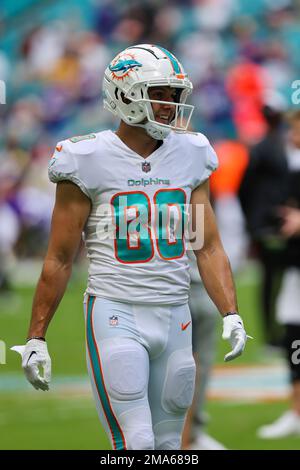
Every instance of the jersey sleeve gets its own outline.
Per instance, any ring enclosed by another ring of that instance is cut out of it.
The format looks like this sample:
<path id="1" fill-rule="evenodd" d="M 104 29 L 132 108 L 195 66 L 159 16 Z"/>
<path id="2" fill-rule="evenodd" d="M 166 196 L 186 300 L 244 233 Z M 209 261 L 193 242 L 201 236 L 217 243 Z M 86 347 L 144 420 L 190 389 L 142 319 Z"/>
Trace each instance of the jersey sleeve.
<path id="1" fill-rule="evenodd" d="M 218 158 L 213 148 L 206 137 L 202 134 L 196 134 L 190 137 L 190 141 L 192 158 L 192 164 L 193 168 L 192 172 L 193 176 L 193 189 L 194 189 L 206 181 L 210 176 L 218 167 Z"/>
<path id="2" fill-rule="evenodd" d="M 208 143 L 209 144 L 205 147 L 206 159 L 206 164 L 204 172 L 201 179 L 200 184 L 210 177 L 210 176 L 218 167 L 218 158 L 216 153 L 212 146 Z"/>
<path id="3" fill-rule="evenodd" d="M 91 191 L 88 187 L 88 185 L 80 169 L 80 164 L 79 160 L 78 155 L 71 151 L 68 141 L 62 141 L 57 144 L 53 155 L 49 162 L 48 169 L 48 175 L 51 182 L 56 183 L 60 182 L 65 180 L 70 181 L 77 185 L 85 195 L 91 199 L 93 196 Z"/>

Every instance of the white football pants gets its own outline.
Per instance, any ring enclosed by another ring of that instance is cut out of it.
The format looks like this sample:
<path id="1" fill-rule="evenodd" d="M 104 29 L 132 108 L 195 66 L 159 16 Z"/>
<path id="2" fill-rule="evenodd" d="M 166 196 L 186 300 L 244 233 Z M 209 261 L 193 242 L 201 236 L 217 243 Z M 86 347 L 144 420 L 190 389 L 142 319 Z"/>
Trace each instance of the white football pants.
<path id="1" fill-rule="evenodd" d="M 182 432 L 186 411 L 192 402 L 195 378 L 195 365 L 192 353 L 191 339 L 192 335 L 191 317 L 188 304 L 176 306 L 161 306 L 124 303 L 87 295 L 84 302 L 86 329 L 87 363 L 98 414 L 114 450 L 180 449 Z"/>

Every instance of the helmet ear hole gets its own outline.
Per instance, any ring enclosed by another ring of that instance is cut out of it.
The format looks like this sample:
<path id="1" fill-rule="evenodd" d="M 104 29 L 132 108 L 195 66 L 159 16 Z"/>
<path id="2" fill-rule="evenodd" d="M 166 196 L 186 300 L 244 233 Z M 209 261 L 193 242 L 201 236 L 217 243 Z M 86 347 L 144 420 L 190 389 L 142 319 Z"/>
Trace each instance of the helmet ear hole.
<path id="1" fill-rule="evenodd" d="M 122 91 L 120 94 L 121 100 L 124 102 L 122 103 L 129 104 L 131 103 L 131 99 L 130 101 L 128 98 L 126 98 L 124 93 Z"/>

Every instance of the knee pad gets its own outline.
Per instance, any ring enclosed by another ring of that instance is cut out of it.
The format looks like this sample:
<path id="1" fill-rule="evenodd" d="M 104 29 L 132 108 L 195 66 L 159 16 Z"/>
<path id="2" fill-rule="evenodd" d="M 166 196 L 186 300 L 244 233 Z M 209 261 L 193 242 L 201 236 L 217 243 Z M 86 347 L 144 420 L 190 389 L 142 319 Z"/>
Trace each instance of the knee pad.
<path id="1" fill-rule="evenodd" d="M 178 350 L 172 353 L 168 359 L 166 375 L 162 395 L 162 406 L 165 411 L 171 413 L 185 413 L 188 407 L 192 404 L 195 382 L 195 375 L 196 369 L 194 360 L 192 354 L 191 348 L 185 348 L 187 349 Z"/>
<path id="2" fill-rule="evenodd" d="M 116 400 L 123 401 L 136 400 L 144 397 L 147 392 L 148 379 L 149 373 L 149 362 L 146 351 L 143 350 L 141 346 L 140 347 L 120 345 L 120 347 L 109 350 L 108 348 L 105 360 L 105 380 L 107 389 L 110 397 Z"/>

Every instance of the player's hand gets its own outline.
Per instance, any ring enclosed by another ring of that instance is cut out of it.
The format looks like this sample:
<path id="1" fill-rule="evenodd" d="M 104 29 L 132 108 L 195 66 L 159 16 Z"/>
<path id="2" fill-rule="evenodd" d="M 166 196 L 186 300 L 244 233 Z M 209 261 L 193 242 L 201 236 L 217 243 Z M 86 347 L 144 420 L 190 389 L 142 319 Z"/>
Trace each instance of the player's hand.
<path id="1" fill-rule="evenodd" d="M 246 344 L 247 338 L 253 338 L 246 334 L 244 327 L 243 322 L 241 318 L 238 314 L 230 314 L 230 315 L 223 317 L 223 331 L 222 338 L 229 341 L 231 343 L 232 349 L 229 353 L 224 356 L 224 361 L 230 361 L 241 355 L 244 349 Z"/>
<path id="2" fill-rule="evenodd" d="M 10 349 L 17 352 L 22 356 L 22 366 L 26 377 L 28 381 L 32 384 L 35 389 L 40 389 L 45 391 L 49 390 L 49 384 L 51 380 L 51 359 L 49 355 L 46 342 L 38 339 L 30 339 L 25 346 L 15 346 Z M 43 376 L 40 375 L 39 367 L 43 369 Z"/>

